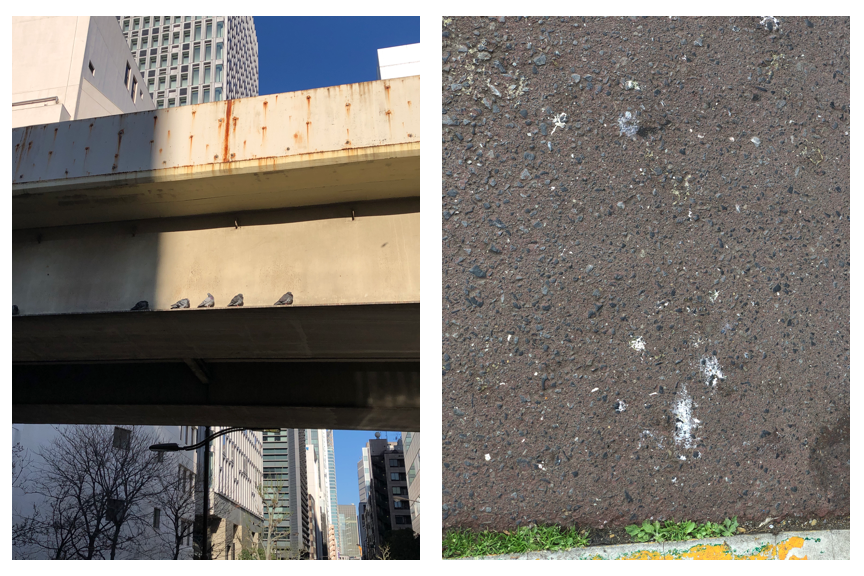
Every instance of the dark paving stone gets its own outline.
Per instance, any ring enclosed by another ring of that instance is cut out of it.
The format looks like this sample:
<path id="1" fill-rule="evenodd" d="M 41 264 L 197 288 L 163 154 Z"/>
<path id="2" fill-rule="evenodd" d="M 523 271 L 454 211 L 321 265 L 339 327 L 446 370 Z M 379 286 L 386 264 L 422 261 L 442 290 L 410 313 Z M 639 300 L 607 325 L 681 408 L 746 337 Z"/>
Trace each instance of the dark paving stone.
<path id="1" fill-rule="evenodd" d="M 504 529 L 535 522 L 618 527 L 644 518 L 714 520 L 736 515 L 742 520 L 849 515 L 849 259 L 849 18 L 783 19 L 769 33 L 756 18 L 555 18 L 455 18 L 445 25 L 443 87 L 443 171 L 443 206 L 443 478 L 444 526 Z M 472 48 L 482 44 L 501 66 L 475 62 Z"/>

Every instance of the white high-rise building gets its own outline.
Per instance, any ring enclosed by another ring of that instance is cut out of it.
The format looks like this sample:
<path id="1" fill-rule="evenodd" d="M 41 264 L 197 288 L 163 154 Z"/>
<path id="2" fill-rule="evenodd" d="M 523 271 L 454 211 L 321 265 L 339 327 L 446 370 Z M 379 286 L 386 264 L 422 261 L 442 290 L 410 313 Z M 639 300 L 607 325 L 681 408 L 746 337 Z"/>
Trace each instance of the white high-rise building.
<path id="1" fill-rule="evenodd" d="M 124 40 L 123 34 L 118 31 L 114 19 L 110 17 L 34 17 L 12 17 L 12 128 L 150 110 L 156 107 L 144 87 L 144 81 Z"/>
<path id="2" fill-rule="evenodd" d="M 405 456 L 405 463 L 407 467 L 408 497 L 408 503 L 410 506 L 411 518 L 413 531 L 418 534 L 420 533 L 420 432 L 403 432 L 402 437 Z"/>
<path id="3" fill-rule="evenodd" d="M 258 96 L 259 83 L 258 66 L 258 45 L 253 16 L 117 16 L 119 25 L 141 73 L 145 78 L 146 86 L 157 108 L 172 107 L 238 98 Z"/>

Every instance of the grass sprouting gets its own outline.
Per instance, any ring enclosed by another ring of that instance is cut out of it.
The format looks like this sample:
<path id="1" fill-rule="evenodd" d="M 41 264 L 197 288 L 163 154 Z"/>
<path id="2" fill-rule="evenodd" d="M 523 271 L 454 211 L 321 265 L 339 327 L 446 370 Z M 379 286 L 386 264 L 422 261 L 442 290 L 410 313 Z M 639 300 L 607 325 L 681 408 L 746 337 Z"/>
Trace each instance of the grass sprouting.
<path id="1" fill-rule="evenodd" d="M 454 529 L 445 533 L 442 544 L 442 553 L 444 558 L 459 558 L 505 554 L 521 554 L 532 551 L 561 550 L 587 546 L 589 542 L 588 530 L 578 531 L 576 527 L 566 528 L 555 526 L 533 526 L 519 528 L 509 531 L 493 531 L 473 532 L 466 530 Z"/>

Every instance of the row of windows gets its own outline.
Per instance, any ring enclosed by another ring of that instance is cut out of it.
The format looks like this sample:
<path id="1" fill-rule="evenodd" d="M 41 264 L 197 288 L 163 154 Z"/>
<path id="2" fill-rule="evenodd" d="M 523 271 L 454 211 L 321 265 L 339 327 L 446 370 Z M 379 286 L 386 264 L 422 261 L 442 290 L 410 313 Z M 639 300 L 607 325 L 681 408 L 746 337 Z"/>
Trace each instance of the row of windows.
<path id="1" fill-rule="evenodd" d="M 183 106 L 189 104 L 210 103 L 210 88 L 206 88 L 202 90 L 199 102 L 199 95 L 198 91 L 192 91 L 190 97 L 183 96 L 166 98 L 157 96 L 156 105 L 158 109 L 166 108 L 166 101 L 168 108 Z M 218 87 L 215 91 L 212 102 L 222 101 L 222 91 Z"/>
<path id="2" fill-rule="evenodd" d="M 130 32 L 130 21 L 132 31 L 137 31 L 142 28 L 146 30 L 151 28 L 151 17 L 136 18 L 123 20 L 122 25 L 123 33 Z M 160 16 L 154 16 L 152 22 L 152 28 L 157 28 L 161 25 L 166 26 L 165 31 L 166 33 L 170 31 L 168 27 L 172 24 L 170 16 L 165 16 L 163 21 Z M 222 38 L 223 33 L 224 21 L 220 20 L 216 22 L 216 37 Z M 200 39 L 202 25 L 196 21 L 202 20 L 202 16 L 195 16 L 196 23 L 195 28 L 196 39 Z M 205 29 L 206 38 L 210 38 L 212 33 L 212 23 L 208 19 Z M 185 22 L 191 22 L 192 16 L 180 17 L 175 15 L 173 24 L 181 24 L 181 18 L 185 18 Z M 188 27 L 184 31 L 184 35 L 191 33 Z"/>
<path id="3" fill-rule="evenodd" d="M 179 79 L 179 87 L 184 88 L 190 84 L 190 77 L 188 73 L 181 73 L 168 76 L 159 76 L 157 89 L 157 78 L 150 78 L 148 81 L 148 89 L 151 93 L 156 90 L 165 90 L 167 80 L 167 89 L 177 89 Z M 191 85 L 194 86 L 211 83 L 211 66 L 204 66 L 202 75 L 198 66 L 193 68 L 191 74 Z M 216 65 L 213 69 L 213 82 L 220 83 L 223 81 L 223 65 Z"/>
<path id="4" fill-rule="evenodd" d="M 149 67 L 147 66 L 148 61 L 146 56 L 141 56 L 138 60 L 138 64 L 139 70 L 143 71 L 148 69 L 165 68 L 169 66 L 169 55 L 167 52 L 158 56 L 154 55 L 149 57 Z M 190 50 L 170 53 L 170 65 L 173 66 L 190 63 Z M 201 57 L 202 53 L 200 45 L 195 45 L 191 52 L 191 60 L 193 64 L 202 61 Z M 213 60 L 212 55 L 212 47 L 210 43 L 205 43 L 203 47 L 203 61 L 207 62 Z M 215 44 L 215 60 L 223 60 L 223 43 L 220 42 Z M 132 51 L 137 49 L 133 46 Z"/>

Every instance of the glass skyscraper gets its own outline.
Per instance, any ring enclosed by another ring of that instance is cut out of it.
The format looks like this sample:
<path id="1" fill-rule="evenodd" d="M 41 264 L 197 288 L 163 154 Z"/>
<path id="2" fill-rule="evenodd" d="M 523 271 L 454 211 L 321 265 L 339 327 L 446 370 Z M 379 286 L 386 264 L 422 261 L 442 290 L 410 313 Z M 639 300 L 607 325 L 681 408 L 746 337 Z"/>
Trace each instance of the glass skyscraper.
<path id="1" fill-rule="evenodd" d="M 246 97 L 258 96 L 258 45 L 253 18 L 249 16 L 117 16 L 119 24 L 152 98 L 158 108 L 172 107 Z"/>

